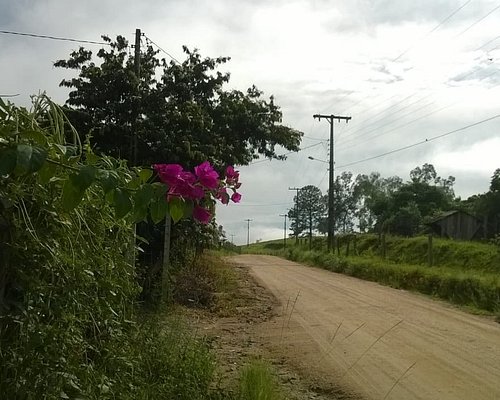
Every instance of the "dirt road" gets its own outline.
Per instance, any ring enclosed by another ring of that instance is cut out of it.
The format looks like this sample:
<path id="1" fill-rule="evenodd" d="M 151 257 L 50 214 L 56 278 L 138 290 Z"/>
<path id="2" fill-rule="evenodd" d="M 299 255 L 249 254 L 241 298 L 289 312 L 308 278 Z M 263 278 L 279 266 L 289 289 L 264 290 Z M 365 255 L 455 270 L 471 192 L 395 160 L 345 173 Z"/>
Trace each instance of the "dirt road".
<path id="1" fill-rule="evenodd" d="M 233 262 L 246 265 L 257 279 L 275 295 L 282 305 L 281 317 L 273 320 L 259 328 L 262 336 L 283 358 L 289 360 L 303 373 L 331 383 L 333 387 L 350 388 L 363 397 L 373 399 L 500 400 L 500 324 L 485 318 L 467 314 L 443 303 L 418 295 L 318 269 L 312 268 L 271 256 L 241 255 L 232 258 Z"/>

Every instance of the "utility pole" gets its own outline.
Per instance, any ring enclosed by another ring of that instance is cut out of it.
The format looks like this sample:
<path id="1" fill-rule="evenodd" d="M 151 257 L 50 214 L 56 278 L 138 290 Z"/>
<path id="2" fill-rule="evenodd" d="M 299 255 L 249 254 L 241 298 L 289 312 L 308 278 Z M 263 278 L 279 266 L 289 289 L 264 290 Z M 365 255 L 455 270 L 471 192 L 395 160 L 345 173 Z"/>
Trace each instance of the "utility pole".
<path id="1" fill-rule="evenodd" d="M 333 123 L 336 118 L 340 123 L 340 120 L 345 120 L 346 124 L 352 117 L 330 115 L 316 114 L 312 117 L 319 120 L 325 119 L 329 122 L 330 126 L 329 166 L 329 176 L 328 199 L 328 232 L 327 247 L 329 252 L 333 247 L 335 226 L 334 207 L 334 132 Z"/>
<path id="2" fill-rule="evenodd" d="M 141 68 L 140 64 L 141 60 L 140 59 L 141 33 L 141 29 L 137 28 L 135 34 L 134 60 L 134 70 L 137 80 L 137 91 L 138 97 L 140 94 L 140 72 Z M 133 165 L 137 167 L 137 126 L 136 126 L 133 133 L 132 143 L 133 155 Z M 139 106 L 137 102 L 136 107 L 136 123 L 139 116 Z M 137 97 L 136 102 L 140 101 Z"/>
<path id="3" fill-rule="evenodd" d="M 247 219 L 245 220 L 247 223 L 247 247 L 249 247 L 249 234 L 250 222 L 253 220 L 251 219 Z"/>
<path id="4" fill-rule="evenodd" d="M 234 244 L 234 237 L 235 235 L 234 234 L 230 234 L 231 238 L 231 244 L 235 245 Z"/>
<path id="5" fill-rule="evenodd" d="M 301 189 L 302 188 L 293 187 L 289 187 L 288 190 L 291 190 L 296 191 L 296 197 L 295 208 L 296 216 L 295 221 L 296 225 L 295 234 L 296 241 L 295 243 L 297 246 L 298 242 L 298 238 L 299 230 L 298 232 L 299 226 L 299 208 L 298 204 L 299 198 L 299 193 Z"/>
<path id="6" fill-rule="evenodd" d="M 284 249 L 286 249 L 286 245 L 287 229 L 287 214 L 280 214 L 281 217 L 284 217 Z"/>

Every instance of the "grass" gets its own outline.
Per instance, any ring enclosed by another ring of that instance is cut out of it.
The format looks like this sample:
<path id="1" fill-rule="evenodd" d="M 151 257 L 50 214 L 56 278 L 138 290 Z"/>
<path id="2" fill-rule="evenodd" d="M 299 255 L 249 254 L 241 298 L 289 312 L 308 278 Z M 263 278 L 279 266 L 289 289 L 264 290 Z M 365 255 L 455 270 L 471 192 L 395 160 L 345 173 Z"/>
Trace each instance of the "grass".
<path id="1" fill-rule="evenodd" d="M 277 388 L 277 384 L 274 377 L 271 368 L 264 361 L 254 360 L 241 370 L 240 377 L 239 400 L 278 400 L 282 399 L 282 395 Z"/>
<path id="2" fill-rule="evenodd" d="M 408 239 L 392 237 L 386 239 L 386 259 L 381 258 L 377 236 L 368 235 L 358 238 L 355 252 L 351 243 L 350 257 L 345 256 L 347 245 L 340 246 L 340 255 L 329 254 L 324 250 L 307 250 L 305 246 L 301 245 L 284 250 L 279 240 L 252 245 L 248 249 L 243 248 L 244 252 L 276 255 L 295 261 L 363 279 L 378 282 L 393 287 L 416 291 L 443 299 L 452 303 L 489 313 L 500 313 L 500 270 L 499 251 L 496 246 L 481 243 L 463 242 L 442 239 L 434 240 L 434 262 L 432 267 L 426 266 L 427 254 L 426 244 L 427 238 L 412 238 Z"/>

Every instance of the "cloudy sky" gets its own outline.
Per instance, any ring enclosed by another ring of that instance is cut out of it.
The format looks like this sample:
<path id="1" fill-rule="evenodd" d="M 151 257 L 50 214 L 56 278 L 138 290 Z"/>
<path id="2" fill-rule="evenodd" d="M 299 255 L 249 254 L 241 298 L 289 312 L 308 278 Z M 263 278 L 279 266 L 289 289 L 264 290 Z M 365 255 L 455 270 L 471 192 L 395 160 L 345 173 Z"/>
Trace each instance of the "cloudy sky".
<path id="1" fill-rule="evenodd" d="M 244 90 L 253 83 L 267 95 L 274 95 L 283 112 L 283 123 L 305 132 L 301 152 L 289 155 L 286 162 L 266 161 L 240 168 L 244 199 L 241 204 L 218 209 L 218 219 L 235 243 L 245 243 L 248 237 L 246 218 L 250 219 L 250 241 L 282 237 L 283 215 L 293 204 L 294 192 L 287 189 L 312 184 L 327 192 L 327 163 L 309 160 L 308 156 L 327 161 L 329 125 L 326 121 L 313 121 L 312 114 L 319 113 L 352 116 L 351 122 L 335 122 L 336 173 L 347 169 L 355 174 L 379 171 L 383 176 L 398 175 L 406 180 L 411 169 L 426 162 L 434 164 L 440 176 L 456 176 L 455 192 L 463 198 L 486 191 L 493 171 L 500 166 L 500 74 L 500 2 L 484 0 L 372 0 L 209 0 L 78 1 L 68 0 L 0 0 L 0 30 L 22 32 L 98 41 L 102 33 L 112 36 L 121 34 L 133 41 L 134 29 L 139 28 L 156 43 L 175 57 L 182 58 L 181 46 L 196 47 L 206 56 L 231 56 L 231 61 L 223 68 L 231 73 L 230 88 Z M 64 102 L 68 93 L 57 85 L 69 73 L 52 67 L 53 62 L 79 46 L 73 43 L 0 34 L 0 94 L 18 94 L 15 103 L 27 105 L 31 94 L 44 90 L 57 101 Z M 381 157 L 385 153 L 439 136 L 444 137 Z"/>

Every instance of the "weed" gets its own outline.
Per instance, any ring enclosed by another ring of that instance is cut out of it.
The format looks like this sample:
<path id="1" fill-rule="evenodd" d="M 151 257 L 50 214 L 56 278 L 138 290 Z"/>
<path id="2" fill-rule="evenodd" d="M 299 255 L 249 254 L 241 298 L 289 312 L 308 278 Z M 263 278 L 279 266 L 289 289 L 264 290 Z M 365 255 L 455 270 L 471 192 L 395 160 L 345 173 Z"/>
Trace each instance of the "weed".
<path id="1" fill-rule="evenodd" d="M 242 369 L 240 376 L 240 400 L 278 400 L 283 399 L 277 387 L 274 377 L 269 366 L 261 361 L 254 361 Z"/>

